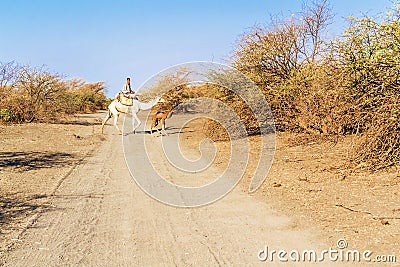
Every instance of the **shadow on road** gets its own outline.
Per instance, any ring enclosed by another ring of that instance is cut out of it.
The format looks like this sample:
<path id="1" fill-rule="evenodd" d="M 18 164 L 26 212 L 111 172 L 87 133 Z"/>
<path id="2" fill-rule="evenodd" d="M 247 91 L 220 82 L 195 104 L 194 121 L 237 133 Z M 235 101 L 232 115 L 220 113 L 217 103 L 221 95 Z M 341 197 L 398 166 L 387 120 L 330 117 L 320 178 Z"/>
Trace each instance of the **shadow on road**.
<path id="1" fill-rule="evenodd" d="M 75 161 L 75 155 L 69 153 L 59 152 L 38 152 L 32 151 L 30 152 L 0 152 L 0 169 L 5 168 L 17 168 L 23 171 L 45 168 L 49 168 L 62 165 L 69 164 Z"/>
<path id="2" fill-rule="evenodd" d="M 74 120 L 72 121 L 60 121 L 54 124 L 69 125 L 78 125 L 87 126 L 102 125 L 102 123 L 101 121 L 97 121 L 93 122 L 85 121 Z"/>
<path id="3" fill-rule="evenodd" d="M 28 196 L 17 196 L 20 194 L 17 193 L 4 196 L 0 196 L 0 230 L 9 228 L 13 229 L 18 228 L 18 223 L 24 221 L 30 215 L 39 211 L 43 212 L 55 209 L 53 207 L 44 203 L 42 199 L 47 198 L 47 196 L 39 194 Z"/>
<path id="4" fill-rule="evenodd" d="M 194 132 L 194 130 L 189 130 L 189 127 L 177 128 L 179 127 L 166 127 L 165 130 L 167 131 L 168 135 L 172 135 L 176 134 L 185 133 Z M 157 130 L 136 130 L 135 134 L 146 134 L 157 133 Z M 133 135 L 134 135 L 133 132 L 127 132 L 129 133 L 124 133 L 124 136 Z"/>

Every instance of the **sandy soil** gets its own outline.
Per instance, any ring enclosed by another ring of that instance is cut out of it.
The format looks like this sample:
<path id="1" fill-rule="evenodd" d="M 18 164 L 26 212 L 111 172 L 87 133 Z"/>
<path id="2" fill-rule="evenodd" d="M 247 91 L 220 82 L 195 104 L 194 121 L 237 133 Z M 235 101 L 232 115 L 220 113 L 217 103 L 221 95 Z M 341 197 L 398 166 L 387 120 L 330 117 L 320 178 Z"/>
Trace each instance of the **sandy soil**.
<path id="1" fill-rule="evenodd" d="M 318 143 L 310 142 L 305 145 L 293 145 L 293 141 L 298 137 L 293 134 L 279 133 L 277 137 L 277 148 L 272 168 L 265 182 L 254 195 L 258 199 L 271 205 L 277 211 L 313 228 L 319 232 L 324 242 L 334 246 L 339 239 L 346 239 L 349 249 L 370 250 L 376 255 L 396 255 L 399 259 L 400 251 L 400 170 L 395 167 L 388 170 L 372 173 L 350 168 L 348 159 L 352 142 L 351 137 L 341 139 L 334 142 L 327 141 Z M 258 156 L 260 137 L 254 136 L 249 138 L 252 145 L 251 155 L 246 173 L 241 184 L 243 191 L 247 189 L 258 162 Z M 229 155 L 229 142 L 218 142 L 221 155 Z M 229 158 L 224 159 L 220 162 L 228 162 Z M 200 138 L 197 134 L 192 138 Z"/>
<path id="2" fill-rule="evenodd" d="M 0 171 L 1 214 L 0 221 L 0 266 L 56 266 L 60 265 L 99 266 L 197 266 L 267 265 L 257 259 L 257 252 L 266 245 L 273 249 L 325 249 L 336 246 L 337 239 L 345 237 L 351 249 L 369 249 L 380 254 L 400 254 L 399 249 L 399 216 L 399 173 L 395 171 L 376 174 L 355 173 L 343 169 L 344 156 L 350 140 L 344 140 L 335 145 L 327 143 L 293 147 L 289 146 L 290 136 L 279 136 L 276 157 L 270 174 L 260 190 L 250 196 L 246 191 L 256 160 L 250 160 L 248 171 L 240 185 L 223 199 L 211 205 L 193 209 L 185 209 L 168 206 L 149 197 L 136 185 L 127 168 L 121 145 L 121 138 L 111 126 L 107 127 L 105 141 L 98 133 L 100 129 L 97 115 L 79 117 L 74 123 L 53 125 L 41 124 L 1 126 Z M 220 173 L 227 161 L 228 144 L 223 142 L 216 144 L 220 153 L 211 169 L 192 180 L 186 179 L 175 168 L 171 167 L 161 153 L 161 139 L 145 135 L 156 168 L 167 174 L 172 182 L 195 184 L 209 182 L 210 176 Z M 202 135 L 194 131 L 187 131 L 181 135 L 184 153 L 195 159 L 199 154 L 197 147 Z M 136 153 L 133 145 L 128 153 L 139 162 L 143 154 Z M 143 137 L 139 134 L 127 136 L 132 145 Z M 258 137 L 251 137 L 254 150 L 251 157 L 256 157 Z M 171 129 L 180 116 L 173 116 L 168 123 Z M 201 124 L 194 123 L 191 128 L 201 128 Z M 310 265 L 305 262 L 295 266 Z"/>
<path id="3" fill-rule="evenodd" d="M 333 244 L 340 238 L 346 239 L 350 249 L 371 250 L 376 254 L 389 255 L 396 255 L 399 260 L 400 250 L 400 170 L 395 168 L 389 170 L 373 173 L 352 170 L 347 167 L 347 157 L 351 143 L 351 138 L 340 140 L 336 143 L 324 142 L 320 144 L 312 143 L 307 145 L 295 146 L 290 145 L 291 136 L 287 134 L 279 134 L 276 153 L 270 174 L 260 190 L 256 195 L 258 199 L 272 204 L 276 210 L 318 227 L 328 243 Z M 257 141 L 258 137 L 253 137 L 253 141 Z"/>
<path id="4" fill-rule="evenodd" d="M 99 123 L 97 115 L 84 115 L 78 117 L 74 117 L 62 124 L 49 124 L 35 123 L 18 125 L 0 126 L 0 208 L 0 253 L 8 250 L 11 239 L 18 239 L 32 222 L 32 216 L 44 211 L 51 210 L 52 206 L 48 199 L 77 165 L 84 164 L 85 160 L 99 145 L 103 137 L 96 133 L 96 128 Z"/>

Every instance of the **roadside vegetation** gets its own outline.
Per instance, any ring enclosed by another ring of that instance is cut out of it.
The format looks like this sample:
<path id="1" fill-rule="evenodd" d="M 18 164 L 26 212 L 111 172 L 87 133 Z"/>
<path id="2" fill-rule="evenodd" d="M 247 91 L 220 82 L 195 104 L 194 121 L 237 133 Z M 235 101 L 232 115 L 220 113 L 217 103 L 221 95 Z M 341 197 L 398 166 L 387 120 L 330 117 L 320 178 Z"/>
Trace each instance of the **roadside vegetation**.
<path id="1" fill-rule="evenodd" d="M 231 65 L 243 73 L 257 84 L 264 94 L 272 110 L 278 131 L 294 133 L 296 137 L 292 143 L 299 144 L 324 140 L 336 140 L 344 136 L 354 136 L 354 140 L 350 158 L 354 166 L 375 170 L 399 164 L 400 158 L 400 3 L 394 3 L 392 9 L 380 17 L 348 18 L 348 27 L 341 36 L 329 39 L 327 29 L 333 17 L 327 0 L 321 0 L 304 3 L 303 10 L 289 17 L 273 17 L 267 25 L 254 27 L 240 36 L 230 59 Z M 250 134 L 258 134 L 253 126 L 255 120 L 246 104 L 230 91 L 214 85 L 198 85 L 197 90 L 183 85 L 185 76 L 184 72 L 167 78 L 155 87 L 155 91 L 163 86 L 180 85 L 168 93 L 169 105 L 174 106 L 183 101 L 195 97 L 204 96 L 216 98 L 231 106 L 243 120 Z M 211 120 L 204 128 L 215 140 L 228 138 L 222 126 Z"/>
<path id="2" fill-rule="evenodd" d="M 80 79 L 65 80 L 60 74 L 50 72 L 43 67 L 39 68 L 35 68 L 28 66 L 21 66 L 14 62 L 8 62 L 4 63 L 0 62 L 0 123 L 46 122 L 56 122 L 60 119 L 68 115 L 79 113 L 95 112 L 96 110 L 104 108 L 107 99 L 104 93 L 105 87 L 104 82 L 88 83 Z"/>
<path id="3" fill-rule="evenodd" d="M 333 40 L 325 40 L 326 30 L 332 18 L 328 3 L 324 0 L 305 5 L 300 13 L 287 19 L 283 18 L 272 20 L 267 27 L 255 27 L 241 37 L 232 56 L 232 64 L 257 83 L 270 103 L 278 130 L 305 134 L 314 139 L 352 135 L 356 136 L 352 158 L 353 163 L 373 169 L 379 169 L 400 163 L 400 120 L 399 116 L 400 100 L 400 3 L 395 3 L 392 10 L 380 18 L 366 17 L 359 18 L 348 18 L 349 25 L 343 35 Z"/>

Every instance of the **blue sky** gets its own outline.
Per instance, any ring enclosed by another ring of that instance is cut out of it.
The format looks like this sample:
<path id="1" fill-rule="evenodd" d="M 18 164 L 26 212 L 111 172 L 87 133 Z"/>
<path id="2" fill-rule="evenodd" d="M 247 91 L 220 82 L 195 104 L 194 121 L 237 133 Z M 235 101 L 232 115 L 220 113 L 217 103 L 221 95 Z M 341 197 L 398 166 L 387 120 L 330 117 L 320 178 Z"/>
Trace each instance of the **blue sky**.
<path id="1" fill-rule="evenodd" d="M 301 1 L 289 0 L 213 0 L 186 1 L 182 0 L 158 1 L 117 0 L 109 1 L 81 0 L 0 0 L 1 20 L 0 61 L 5 62 L 14 60 L 19 63 L 34 66 L 46 65 L 50 71 L 60 73 L 68 78 L 81 77 L 88 81 L 106 81 L 108 95 L 113 96 L 123 85 L 126 77 L 132 77 L 134 89 L 159 71 L 170 66 L 189 61 L 205 61 L 226 62 L 239 35 L 255 24 L 267 24 L 270 15 L 279 14 L 289 16 L 301 9 Z M 345 17 L 352 15 L 357 16 L 364 14 L 374 15 L 386 11 L 385 7 L 391 7 L 391 0 L 330 0 L 335 17 L 330 28 L 330 34 L 340 34 L 346 26 Z"/>

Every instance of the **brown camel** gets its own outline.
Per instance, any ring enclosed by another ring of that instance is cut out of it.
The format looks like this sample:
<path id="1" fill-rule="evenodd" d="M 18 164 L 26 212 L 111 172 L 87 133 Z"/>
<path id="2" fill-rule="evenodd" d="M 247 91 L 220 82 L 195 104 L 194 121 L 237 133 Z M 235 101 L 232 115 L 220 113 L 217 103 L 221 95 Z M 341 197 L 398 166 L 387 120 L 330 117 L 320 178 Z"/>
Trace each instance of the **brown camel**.
<path id="1" fill-rule="evenodd" d="M 163 135 L 168 135 L 166 131 L 165 132 L 165 128 L 166 122 L 165 124 L 166 119 L 171 117 L 173 112 L 172 110 L 168 111 L 163 111 L 159 110 L 159 111 L 155 113 L 153 117 L 150 131 L 153 136 L 153 130 L 157 130 L 157 132 L 162 134 Z M 161 126 L 161 131 L 160 128 L 160 124 Z"/>

